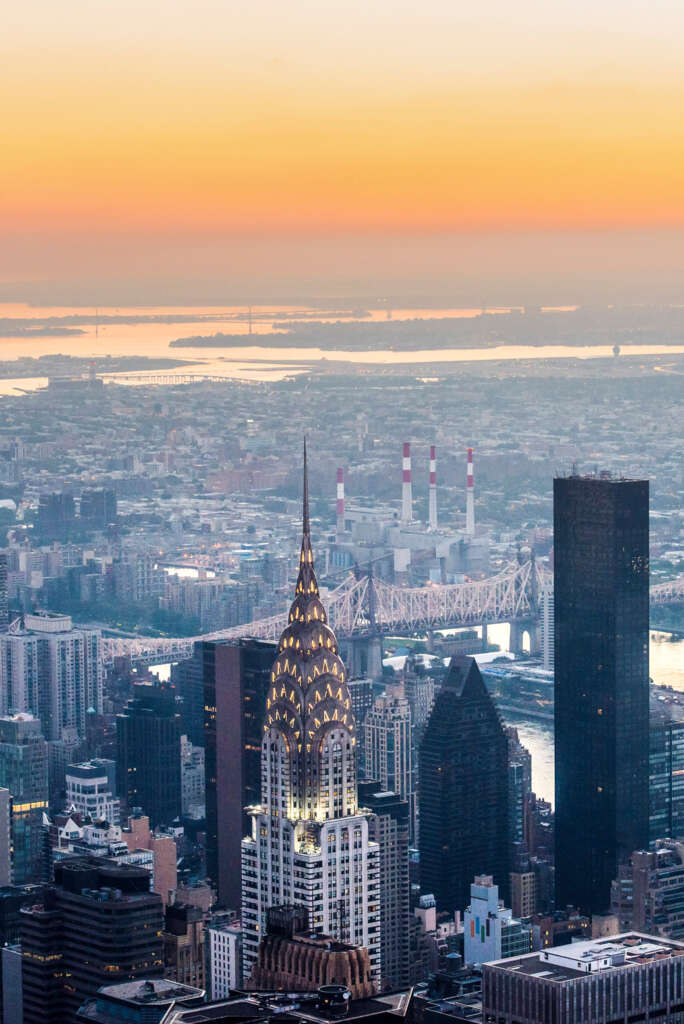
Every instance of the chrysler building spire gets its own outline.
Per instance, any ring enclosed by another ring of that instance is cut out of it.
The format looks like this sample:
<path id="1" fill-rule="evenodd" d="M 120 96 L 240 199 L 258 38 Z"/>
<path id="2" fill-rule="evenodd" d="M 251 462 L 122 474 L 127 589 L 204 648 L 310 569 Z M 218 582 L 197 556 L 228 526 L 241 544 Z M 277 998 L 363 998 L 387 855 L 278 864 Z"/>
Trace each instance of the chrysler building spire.
<path id="1" fill-rule="evenodd" d="M 311 541 L 308 502 L 308 481 L 305 442 L 304 449 L 303 501 L 303 527 L 299 571 L 287 624 L 279 640 L 277 657 L 272 669 L 263 728 L 265 737 L 278 746 L 287 769 L 275 790 L 267 773 L 263 774 L 262 804 L 270 807 L 275 799 L 280 815 L 292 819 L 331 819 L 355 813 L 357 808 L 355 725 L 345 671 L 334 632 L 329 626 L 316 579 Z"/>

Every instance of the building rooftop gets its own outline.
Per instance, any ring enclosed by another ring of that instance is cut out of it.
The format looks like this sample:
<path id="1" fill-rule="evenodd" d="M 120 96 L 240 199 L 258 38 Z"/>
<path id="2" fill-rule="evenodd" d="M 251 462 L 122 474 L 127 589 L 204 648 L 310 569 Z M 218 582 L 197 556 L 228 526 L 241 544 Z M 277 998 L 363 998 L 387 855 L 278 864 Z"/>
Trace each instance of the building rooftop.
<path id="1" fill-rule="evenodd" d="M 241 1021 L 268 1021 L 276 1016 L 282 1020 L 330 1024 L 330 1019 L 337 1019 L 335 1013 L 327 1013 L 319 1007 L 319 994 L 314 992 L 298 993 L 279 992 L 275 993 L 261 993 L 210 1003 L 196 1009 L 173 1009 L 164 1020 L 166 1024 L 229 1024 L 237 1024 Z M 371 998 L 349 1001 L 348 1012 L 343 1016 L 345 1021 L 373 1018 L 380 1024 L 385 1018 L 406 1017 L 411 999 L 412 990 L 408 989 Z"/>
<path id="2" fill-rule="evenodd" d="M 578 978 L 588 974 L 642 965 L 650 962 L 684 956 L 684 943 L 634 932 L 630 932 L 601 939 L 593 939 L 550 948 L 534 953 L 488 963 L 486 967 L 518 973 L 559 983 Z"/>
<path id="3" fill-rule="evenodd" d="M 202 989 L 161 978 L 152 980 L 135 980 L 102 987 L 98 990 L 98 995 L 105 996 L 110 999 L 120 1000 L 143 1005 L 154 1003 L 163 1003 L 173 1000 L 202 996 Z"/>
<path id="4" fill-rule="evenodd" d="M 93 1024 L 114 1024 L 122 1020 L 148 1021 L 152 1024 L 165 1018 L 167 1011 L 177 1005 L 199 1007 L 206 994 L 203 989 L 164 979 L 139 979 L 100 987 L 93 999 L 87 1000 L 77 1012 L 78 1020 L 89 1021 Z"/>

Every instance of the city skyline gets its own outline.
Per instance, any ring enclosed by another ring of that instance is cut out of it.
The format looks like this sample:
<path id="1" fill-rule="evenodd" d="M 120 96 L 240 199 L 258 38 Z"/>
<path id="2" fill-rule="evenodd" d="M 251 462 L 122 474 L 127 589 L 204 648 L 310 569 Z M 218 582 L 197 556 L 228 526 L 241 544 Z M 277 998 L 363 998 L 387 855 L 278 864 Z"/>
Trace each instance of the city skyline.
<path id="1" fill-rule="evenodd" d="M 0 207 L 0 1024 L 189 1024 L 193 1021 L 331 1024 L 589 1024 L 684 1023 L 684 297 L 684 93 L 682 0 L 540 0 L 426 1 L 204 0 L 33 0 L 2 12 Z"/>

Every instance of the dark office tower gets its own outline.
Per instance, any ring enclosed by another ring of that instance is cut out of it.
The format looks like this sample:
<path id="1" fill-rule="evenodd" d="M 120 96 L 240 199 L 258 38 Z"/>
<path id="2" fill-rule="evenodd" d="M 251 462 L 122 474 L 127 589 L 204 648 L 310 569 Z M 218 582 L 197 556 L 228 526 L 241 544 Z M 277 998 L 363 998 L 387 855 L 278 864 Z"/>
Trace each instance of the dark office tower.
<path id="1" fill-rule="evenodd" d="M 684 721 L 681 707 L 676 704 L 662 704 L 655 700 L 651 702 L 650 727 L 650 822 L 649 837 L 651 842 L 668 837 L 679 837 L 684 835 Z"/>
<path id="2" fill-rule="evenodd" d="M 138 807 L 149 817 L 152 827 L 169 824 L 181 814 L 180 733 L 180 717 L 177 713 L 173 694 L 161 686 L 150 684 L 137 684 L 124 712 L 117 716 L 117 774 L 120 796 L 125 799 L 129 811 Z"/>
<path id="3" fill-rule="evenodd" d="M 409 867 L 410 808 L 408 802 L 392 792 L 382 792 L 374 781 L 359 783 L 359 801 L 361 806 L 371 812 L 369 819 L 369 840 L 379 845 L 380 944 L 381 988 L 392 990 L 407 986 L 409 982 L 410 925 L 411 921 Z"/>
<path id="4" fill-rule="evenodd" d="M 437 697 L 424 734 L 420 750 L 419 790 L 420 796 L 420 868 L 422 893 L 435 895 L 438 911 L 464 910 L 470 901 L 470 886 L 475 875 L 491 874 L 503 893 L 507 894 L 509 865 L 508 832 L 508 740 L 503 726 L 474 658 L 453 656 L 442 688 Z"/>
<path id="5" fill-rule="evenodd" d="M 55 885 L 47 887 L 42 903 L 21 909 L 21 927 L 24 1024 L 76 1024 L 78 1007 L 102 986 L 139 978 L 157 978 L 163 975 L 163 940 L 164 914 L 160 895 L 149 891 L 149 873 L 143 868 L 94 857 L 77 857 L 63 860 L 55 865 Z"/>
<path id="6" fill-rule="evenodd" d="M 277 650 L 276 644 L 250 639 L 242 639 L 237 641 L 209 641 L 198 644 L 203 662 L 205 729 L 206 826 L 207 872 L 218 888 L 219 903 L 234 910 L 239 909 L 241 901 L 241 840 L 251 829 L 250 820 L 243 809 L 261 802 L 261 755 L 262 729 L 272 666 Z"/>
<path id="7" fill-rule="evenodd" d="M 56 492 L 40 495 L 36 527 L 39 533 L 43 539 L 66 539 L 72 531 L 75 521 L 75 507 L 73 495 L 69 493 Z"/>
<path id="8" fill-rule="evenodd" d="M 183 733 L 194 746 L 204 747 L 205 742 L 204 681 L 204 656 L 203 643 L 199 642 L 194 645 L 192 658 L 183 660 L 171 668 L 171 681 L 181 699 L 180 712 Z"/>
<path id="9" fill-rule="evenodd" d="M 555 753 L 556 905 L 574 904 L 586 912 L 601 912 L 609 906 L 611 881 L 617 874 L 617 864 L 648 844 L 649 724 L 648 659 L 649 592 L 648 482 L 599 477 L 573 477 L 554 480 L 555 724 Z"/>
<path id="10" fill-rule="evenodd" d="M 8 789 L 12 797 L 11 830 L 13 853 L 13 882 L 18 885 L 43 881 L 44 871 L 42 818 L 48 808 L 48 746 L 42 733 L 39 720 L 26 713 L 0 719 L 0 786 Z"/>
<path id="11" fill-rule="evenodd" d="M 8 602 L 8 562 L 6 553 L 0 553 L 0 632 L 6 631 L 9 625 Z"/>
<path id="12" fill-rule="evenodd" d="M 357 769 L 359 779 L 366 778 L 365 720 L 368 713 L 372 707 L 375 697 L 382 692 L 381 685 L 377 686 L 371 677 L 360 677 L 349 681 L 348 686 L 352 705 L 352 709 L 357 728 Z"/>
<path id="13" fill-rule="evenodd" d="M 82 491 L 80 502 L 80 517 L 83 525 L 101 528 L 115 522 L 117 514 L 117 501 L 115 491 L 108 489 L 95 489 Z"/>

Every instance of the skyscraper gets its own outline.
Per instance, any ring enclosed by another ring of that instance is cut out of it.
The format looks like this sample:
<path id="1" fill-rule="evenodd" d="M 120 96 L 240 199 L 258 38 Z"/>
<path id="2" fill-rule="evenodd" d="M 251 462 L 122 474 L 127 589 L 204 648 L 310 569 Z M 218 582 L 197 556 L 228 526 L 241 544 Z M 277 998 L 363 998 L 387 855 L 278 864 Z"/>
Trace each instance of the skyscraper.
<path id="1" fill-rule="evenodd" d="M 443 686 L 436 699 L 420 748 L 419 792 L 420 796 L 420 856 L 421 888 L 424 893 L 434 893 L 439 911 L 464 910 L 469 901 L 471 881 L 476 875 L 489 874 L 500 889 L 507 893 L 509 865 L 508 832 L 508 741 L 501 720 L 474 659 L 457 655 L 452 658 Z"/>
<path id="2" fill-rule="evenodd" d="M 237 641 L 208 641 L 197 644 L 195 657 L 201 657 L 204 694 L 204 716 L 207 873 L 218 888 L 219 903 L 234 910 L 239 910 L 241 898 L 241 839 L 251 831 L 251 823 L 245 809 L 259 803 L 261 798 L 261 752 L 262 730 L 267 692 L 271 684 L 271 669 L 277 649 L 275 644 L 253 639 L 242 639 Z"/>
<path id="3" fill-rule="evenodd" d="M 176 711 L 173 695 L 160 686 L 141 683 L 134 686 L 134 696 L 128 701 L 125 711 L 117 716 L 117 734 L 118 746 L 117 769 L 119 793 L 126 802 L 129 812 L 140 807 L 149 818 L 152 826 L 169 825 L 181 812 L 180 737 L 180 717 Z"/>
<path id="4" fill-rule="evenodd" d="M 383 791 L 370 780 L 359 785 L 359 799 L 370 812 L 369 836 L 379 847 L 380 911 L 381 984 L 383 988 L 396 989 L 409 984 L 410 927 L 411 923 L 409 865 L 409 804 L 395 793 Z"/>
<path id="5" fill-rule="evenodd" d="M 649 574 L 648 483 L 600 476 L 559 478 L 554 481 L 555 720 L 556 851 L 556 905 L 574 904 L 586 912 L 601 912 L 609 906 L 611 881 L 617 875 L 617 864 L 649 843 L 649 704 L 648 677 Z"/>
<path id="6" fill-rule="evenodd" d="M 410 843 L 414 844 L 416 840 L 416 799 L 413 754 L 411 713 L 408 701 L 399 692 L 389 692 L 377 697 L 365 720 L 365 768 L 366 778 L 377 781 L 377 791 L 393 792 L 409 804 Z"/>
<path id="7" fill-rule="evenodd" d="M 540 613 L 540 643 L 543 669 L 553 669 L 554 661 L 554 598 L 553 591 L 550 587 L 547 589 L 543 589 L 539 597 Z"/>
<path id="8" fill-rule="evenodd" d="M 149 891 L 149 873 L 143 868 L 90 857 L 73 857 L 55 864 L 55 884 L 47 888 L 42 903 L 21 910 L 21 935 L 23 958 L 24 1024 L 75 1024 L 77 1010 L 84 1000 L 95 995 L 100 986 L 141 977 L 154 978 L 163 976 L 163 911 L 160 896 Z"/>
<path id="9" fill-rule="evenodd" d="M 0 889 L 12 885 L 12 838 L 11 821 L 12 799 L 10 792 L 7 788 L 0 788 Z"/>
<path id="10" fill-rule="evenodd" d="M 48 808 L 48 753 L 47 744 L 41 732 L 40 722 L 29 715 L 17 715 L 12 717 L 0 718 L 0 786 L 8 789 L 12 797 L 11 818 L 11 829 L 13 852 L 13 880 L 16 885 L 42 881 L 44 872 L 42 817 Z"/>
<path id="11" fill-rule="evenodd" d="M 43 539 L 66 539 L 73 529 L 75 521 L 75 506 L 73 494 L 65 492 L 54 492 L 40 494 L 38 511 L 36 519 L 36 529 Z"/>
<path id="12" fill-rule="evenodd" d="M 261 744 L 262 804 L 252 810 L 252 834 L 242 842 L 242 912 L 244 968 L 246 976 L 255 962 L 269 907 L 285 904 L 305 907 L 312 930 L 368 948 L 373 982 L 379 983 L 380 967 L 379 850 L 370 840 L 368 816 L 358 806 L 355 751 L 356 731 L 344 665 L 339 656 L 337 641 L 327 622 L 315 574 L 310 534 L 305 450 L 304 473 L 303 530 L 299 574 L 294 598 L 271 673 Z"/>
<path id="13" fill-rule="evenodd" d="M 365 724 L 366 716 L 373 704 L 374 697 L 380 684 L 375 682 L 369 675 L 348 680 L 348 686 L 357 732 L 357 745 L 356 749 L 357 761 L 357 771 L 359 779 L 367 778 L 365 755 Z"/>
<path id="14" fill-rule="evenodd" d="M 116 493 L 110 489 L 88 489 L 81 492 L 79 512 L 82 524 L 101 529 L 110 524 L 115 522 L 117 515 L 117 502 Z"/>
<path id="15" fill-rule="evenodd" d="M 650 747 L 649 760 L 650 820 L 649 837 L 651 842 L 668 837 L 679 837 L 684 835 L 684 717 L 682 707 L 675 703 L 667 704 L 653 700 L 650 709 Z"/>
<path id="16" fill-rule="evenodd" d="M 0 632 L 7 630 L 9 624 L 8 601 L 8 561 L 6 553 L 0 553 Z"/>
<path id="17" fill-rule="evenodd" d="M 193 745 L 205 747 L 205 704 L 204 679 L 204 653 L 205 643 L 200 641 L 194 644 L 192 657 L 179 662 L 171 667 L 171 681 L 181 699 L 180 713 L 183 733 Z"/>
<path id="18" fill-rule="evenodd" d="M 79 738 L 85 738 L 87 712 L 91 709 L 98 713 L 102 711 L 103 673 L 101 651 L 101 635 L 99 630 L 74 627 L 70 616 L 41 612 L 25 615 L 22 630 L 0 634 L 0 663 L 3 667 L 0 677 L 0 713 L 7 715 L 28 712 L 40 718 L 45 737 L 52 741 L 61 740 L 66 732 L 75 731 Z"/>

